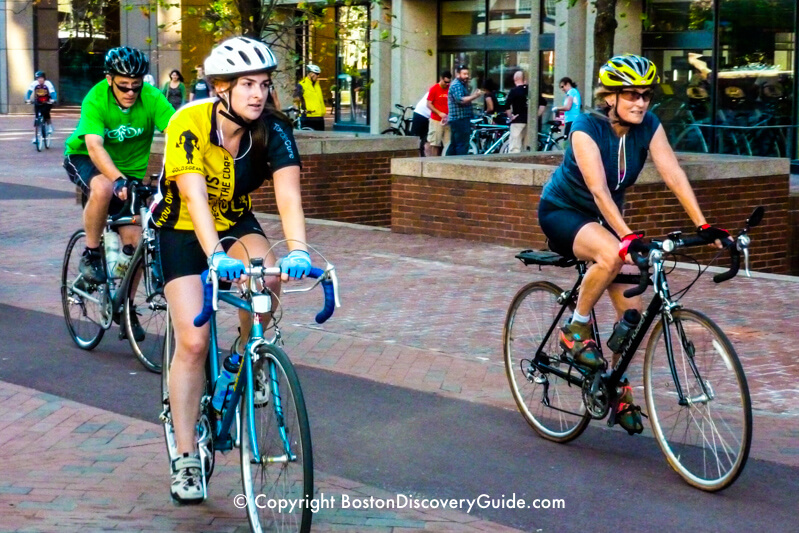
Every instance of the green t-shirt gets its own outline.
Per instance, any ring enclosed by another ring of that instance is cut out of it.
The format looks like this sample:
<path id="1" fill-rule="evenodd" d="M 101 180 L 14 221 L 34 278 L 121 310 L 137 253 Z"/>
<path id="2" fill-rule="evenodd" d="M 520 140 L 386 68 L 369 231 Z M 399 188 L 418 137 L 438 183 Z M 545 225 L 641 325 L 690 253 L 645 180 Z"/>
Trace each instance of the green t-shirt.
<path id="1" fill-rule="evenodd" d="M 88 150 L 84 138 L 86 134 L 95 134 L 103 137 L 105 149 L 118 169 L 126 176 L 141 179 L 145 176 L 155 128 L 163 132 L 175 110 L 159 89 L 145 82 L 140 96 L 132 107 L 123 111 L 118 105 L 105 78 L 89 91 L 82 102 L 80 119 L 77 128 L 66 141 L 65 155 L 83 154 L 88 156 Z"/>

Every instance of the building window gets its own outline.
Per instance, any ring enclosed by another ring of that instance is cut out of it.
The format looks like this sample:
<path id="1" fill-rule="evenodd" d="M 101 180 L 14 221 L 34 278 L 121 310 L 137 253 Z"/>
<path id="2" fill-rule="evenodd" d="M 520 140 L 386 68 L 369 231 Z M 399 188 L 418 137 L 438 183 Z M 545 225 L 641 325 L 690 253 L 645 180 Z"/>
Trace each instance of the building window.
<path id="1" fill-rule="evenodd" d="M 453 36 L 482 35 L 486 33 L 486 4 L 485 0 L 442 0 L 440 7 L 440 35 L 445 36 Z"/>
<path id="2" fill-rule="evenodd" d="M 530 33 L 531 11 L 532 0 L 489 0 L 489 5 L 488 9 L 489 17 L 489 21 L 488 34 L 523 34 Z"/>

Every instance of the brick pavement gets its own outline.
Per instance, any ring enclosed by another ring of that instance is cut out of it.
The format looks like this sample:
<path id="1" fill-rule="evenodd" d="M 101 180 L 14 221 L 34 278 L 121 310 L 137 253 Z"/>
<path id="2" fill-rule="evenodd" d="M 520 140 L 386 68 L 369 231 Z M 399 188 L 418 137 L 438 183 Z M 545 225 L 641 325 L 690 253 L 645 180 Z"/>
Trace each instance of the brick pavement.
<path id="1" fill-rule="evenodd" d="M 336 263 L 342 283 L 342 307 L 328 324 L 320 327 L 311 322 L 320 295 L 289 295 L 283 325 L 288 350 L 297 362 L 388 383 L 515 410 L 505 379 L 501 353 L 501 332 L 506 306 L 520 286 L 534 279 L 550 279 L 562 285 L 568 284 L 572 273 L 550 269 L 540 273 L 513 260 L 514 249 L 462 241 L 405 235 L 350 226 L 310 223 L 308 238 Z M 729 335 L 741 357 L 748 376 L 756 416 L 752 456 L 799 466 L 799 398 L 795 304 L 799 291 L 795 278 L 764 277 L 740 278 L 718 287 L 705 275 L 685 298 L 686 304 L 712 316 Z M 0 202 L 0 287 L 0 302 L 60 314 L 57 286 L 63 246 L 80 216 L 74 201 L 66 200 L 20 200 Z M 125 441 L 147 435 L 138 446 L 111 441 L 107 454 L 140 466 L 157 478 L 165 476 L 159 427 L 83 406 L 93 419 L 124 426 Z M 98 514 L 126 528 L 173 519 L 182 512 L 166 508 L 160 490 L 164 481 L 149 482 L 140 494 L 123 499 L 135 508 L 135 525 L 123 521 L 117 501 Z M 47 452 L 50 469 L 68 460 L 73 472 L 63 483 L 89 487 L 107 473 L 83 468 L 79 445 L 75 453 Z M 62 519 L 75 525 L 88 518 L 77 497 L 70 503 L 55 496 L 43 503 L 75 509 L 62 510 Z M 225 528 L 241 524 L 242 513 L 225 511 L 217 499 L 209 505 L 208 523 L 218 518 Z M 64 191 L 71 190 L 70 184 L 47 177 L 21 178 L 2 176 L 0 181 L 29 184 Z M 54 417 L 69 403 L 57 398 L 35 398 L 38 393 L 2 383 L 3 394 L 26 394 L 41 405 L 59 406 Z M 412 527 L 465 529 L 452 515 L 448 522 L 425 519 Z M 342 490 L 374 490 L 368 487 L 354 487 L 346 480 L 332 480 L 319 472 L 320 489 L 328 482 Z M 673 289 L 683 286 L 691 279 L 689 271 L 678 269 L 671 277 Z M 16 482 L 0 490 L 0 498 L 25 498 Z M 353 524 L 338 524 L 319 515 L 316 526 L 352 530 Z M 267 234 L 279 235 L 279 225 L 271 217 L 262 217 Z M 15 516 L 25 519 L 47 514 L 15 509 Z M 154 492 L 151 505 L 136 506 L 139 497 Z M 20 463 L 0 450 L 0 465 Z M 349 520 L 360 520 L 359 527 L 375 531 L 359 513 Z M 28 434 L 22 442 L 46 444 L 46 440 Z M 2 431 L 34 431 L 13 423 Z M 632 366 L 629 374 L 640 377 L 640 366 Z M 495 530 L 493 524 L 470 524 Z M 72 221 L 64 225 L 51 224 L 55 220 Z M 102 502 L 86 509 L 102 510 Z M 605 302 L 599 314 L 608 314 Z M 83 456 L 86 462 L 96 451 Z M 79 410 L 73 402 L 68 408 Z"/>

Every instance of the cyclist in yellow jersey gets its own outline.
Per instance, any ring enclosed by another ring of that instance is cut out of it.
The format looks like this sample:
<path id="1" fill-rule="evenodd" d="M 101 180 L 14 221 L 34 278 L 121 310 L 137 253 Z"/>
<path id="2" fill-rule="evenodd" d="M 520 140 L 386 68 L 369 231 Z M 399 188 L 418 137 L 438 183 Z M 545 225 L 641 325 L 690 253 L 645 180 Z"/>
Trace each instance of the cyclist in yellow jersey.
<path id="1" fill-rule="evenodd" d="M 318 80 L 321 70 L 317 65 L 308 64 L 306 68 L 308 72 L 306 77 L 299 81 L 295 90 L 295 99 L 300 102 L 300 107 L 304 112 L 303 121 L 303 125 L 318 131 L 325 131 L 324 117 L 327 111 L 321 86 Z"/>
<path id="2" fill-rule="evenodd" d="M 263 257 L 266 266 L 274 265 L 276 260 L 263 231 L 252 213 L 250 195 L 267 179 L 273 179 L 277 205 L 290 252 L 281 262 L 282 280 L 298 279 L 310 273 L 311 261 L 305 247 L 305 225 L 300 192 L 300 161 L 289 120 L 267 103 L 271 72 L 276 68 L 277 62 L 271 50 L 261 42 L 245 37 L 234 37 L 215 47 L 205 62 L 205 73 L 218 97 L 188 103 L 175 113 L 167 128 L 165 143 L 165 165 L 152 218 L 160 228 L 159 237 L 166 296 L 174 326 L 176 346 L 169 379 L 170 406 L 179 456 L 172 464 L 171 497 L 182 504 L 202 502 L 201 464 L 196 448 L 196 427 L 204 384 L 204 371 L 209 339 L 209 326 L 195 327 L 193 321 L 203 307 L 201 274 L 211 264 L 224 278 L 236 280 L 244 273 L 244 261 L 251 257 Z M 241 312 L 241 334 L 250 330 L 249 314 Z M 238 242 L 226 241 L 216 247 L 222 237 L 236 237 Z M 280 280 L 276 280 L 270 288 L 279 294 Z M 243 347 L 248 339 L 244 338 L 237 344 Z"/>

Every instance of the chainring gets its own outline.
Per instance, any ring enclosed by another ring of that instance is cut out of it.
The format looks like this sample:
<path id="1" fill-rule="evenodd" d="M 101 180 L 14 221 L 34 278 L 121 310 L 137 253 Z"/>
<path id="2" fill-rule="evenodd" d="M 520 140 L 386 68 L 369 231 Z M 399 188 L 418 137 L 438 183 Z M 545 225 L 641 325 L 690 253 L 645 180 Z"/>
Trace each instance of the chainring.
<path id="1" fill-rule="evenodd" d="M 583 381 L 582 390 L 582 398 L 586 409 L 592 418 L 599 420 L 606 417 L 610 408 L 610 402 L 608 390 L 600 372 L 596 372 L 592 378 L 587 378 Z"/>

